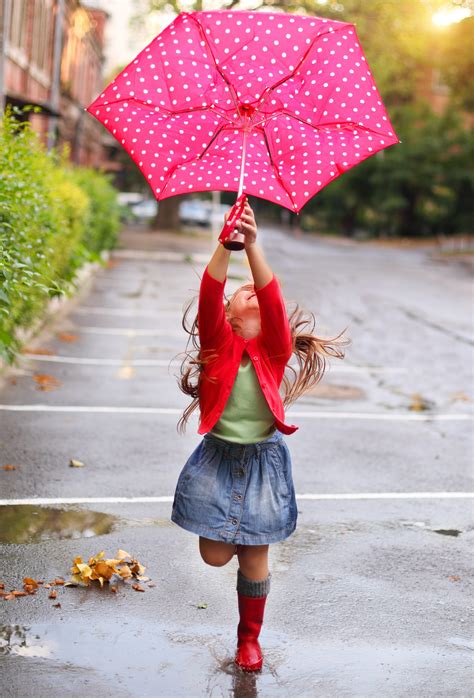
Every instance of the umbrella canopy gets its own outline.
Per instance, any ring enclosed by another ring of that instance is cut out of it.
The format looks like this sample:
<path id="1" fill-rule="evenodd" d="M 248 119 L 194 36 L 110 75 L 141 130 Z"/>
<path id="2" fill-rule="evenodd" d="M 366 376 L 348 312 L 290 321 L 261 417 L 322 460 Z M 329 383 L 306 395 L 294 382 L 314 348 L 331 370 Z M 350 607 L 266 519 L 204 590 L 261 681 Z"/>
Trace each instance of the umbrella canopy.
<path id="1" fill-rule="evenodd" d="M 138 55 L 87 108 L 125 148 L 141 170 L 158 200 L 193 191 L 236 191 L 267 199 L 296 212 L 328 183 L 366 158 L 399 141 L 385 109 L 358 39 L 354 25 L 322 18 L 282 13 L 235 11 L 183 12 Z"/>

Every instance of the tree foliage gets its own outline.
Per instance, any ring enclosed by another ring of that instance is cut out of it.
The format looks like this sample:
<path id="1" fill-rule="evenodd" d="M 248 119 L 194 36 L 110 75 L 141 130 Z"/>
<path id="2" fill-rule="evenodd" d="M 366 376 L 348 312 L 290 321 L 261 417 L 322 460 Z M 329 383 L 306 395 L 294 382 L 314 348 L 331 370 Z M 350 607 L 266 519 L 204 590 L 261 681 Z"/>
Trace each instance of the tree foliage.
<path id="1" fill-rule="evenodd" d="M 420 235 L 468 231 L 473 193 L 472 162 L 473 136 L 467 113 L 474 110 L 474 17 L 446 27 L 435 27 L 431 18 L 437 10 L 471 6 L 468 0 L 330 0 L 324 3 L 313 0 L 257 0 L 252 9 L 269 8 L 279 11 L 304 13 L 353 23 L 382 97 L 402 143 L 370 158 L 332 182 L 306 205 L 302 213 L 302 225 L 308 229 L 324 226 L 326 230 L 353 234 L 361 231 L 382 235 Z M 148 13 L 166 10 L 175 12 L 207 9 L 204 1 L 138 0 L 137 13 L 144 21 Z M 450 90 L 445 113 L 434 107 L 437 75 Z M 249 9 L 247 4 L 229 0 L 221 4 L 220 9 Z"/>

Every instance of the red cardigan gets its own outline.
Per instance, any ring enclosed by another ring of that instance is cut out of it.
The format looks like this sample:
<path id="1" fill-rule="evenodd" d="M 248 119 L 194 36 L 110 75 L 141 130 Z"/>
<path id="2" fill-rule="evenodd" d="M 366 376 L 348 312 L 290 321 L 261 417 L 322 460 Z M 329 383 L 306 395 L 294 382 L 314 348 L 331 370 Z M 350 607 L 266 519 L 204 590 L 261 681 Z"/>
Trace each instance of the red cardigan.
<path id="1" fill-rule="evenodd" d="M 247 350 L 256 372 L 262 390 L 270 409 L 275 417 L 275 425 L 283 434 L 291 434 L 299 428 L 295 425 L 284 424 L 284 407 L 279 391 L 285 368 L 292 354 L 292 340 L 289 322 L 279 284 L 275 276 L 262 288 L 256 290 L 260 313 L 261 329 L 259 335 L 252 339 L 246 339 L 234 332 L 231 325 L 226 318 L 224 304 L 224 288 L 227 278 L 222 282 L 213 278 L 206 267 L 201 280 L 198 307 L 198 326 L 202 359 L 216 352 L 217 356 L 207 363 L 201 372 L 199 382 L 199 394 L 200 420 L 198 433 L 203 434 L 211 430 L 221 416 L 235 380 L 243 352 Z"/>

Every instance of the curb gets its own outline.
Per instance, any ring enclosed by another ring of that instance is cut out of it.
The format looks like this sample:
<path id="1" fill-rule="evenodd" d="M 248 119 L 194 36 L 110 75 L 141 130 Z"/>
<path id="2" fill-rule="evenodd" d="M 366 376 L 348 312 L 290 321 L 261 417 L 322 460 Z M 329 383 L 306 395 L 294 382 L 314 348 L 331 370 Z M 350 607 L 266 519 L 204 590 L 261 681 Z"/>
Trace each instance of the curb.
<path id="1" fill-rule="evenodd" d="M 75 286 L 75 290 L 71 296 L 64 295 L 51 298 L 46 305 L 42 314 L 31 327 L 25 328 L 18 328 L 16 336 L 20 340 L 22 347 L 35 338 L 48 324 L 54 318 L 69 313 L 76 304 L 81 300 L 83 295 L 88 291 L 94 276 L 97 271 L 103 268 L 99 262 L 86 262 L 78 271 L 73 281 Z M 20 368 L 17 363 L 9 364 L 0 356 L 0 388 L 6 378 L 13 374 Z M 109 262 L 111 255 L 111 250 L 103 250 L 100 255 L 104 262 Z"/>

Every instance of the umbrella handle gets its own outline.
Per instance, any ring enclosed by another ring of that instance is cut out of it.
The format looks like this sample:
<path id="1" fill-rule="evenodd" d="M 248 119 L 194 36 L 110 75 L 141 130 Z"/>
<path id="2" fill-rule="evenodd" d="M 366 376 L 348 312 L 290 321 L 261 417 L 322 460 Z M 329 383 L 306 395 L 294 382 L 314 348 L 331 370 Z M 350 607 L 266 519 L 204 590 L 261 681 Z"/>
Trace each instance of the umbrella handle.
<path id="1" fill-rule="evenodd" d="M 237 231 L 235 227 L 243 212 L 247 199 L 246 194 L 241 194 L 237 199 L 235 203 L 230 210 L 229 215 L 223 227 L 218 239 L 226 249 L 239 251 L 245 248 L 245 235 Z"/>

